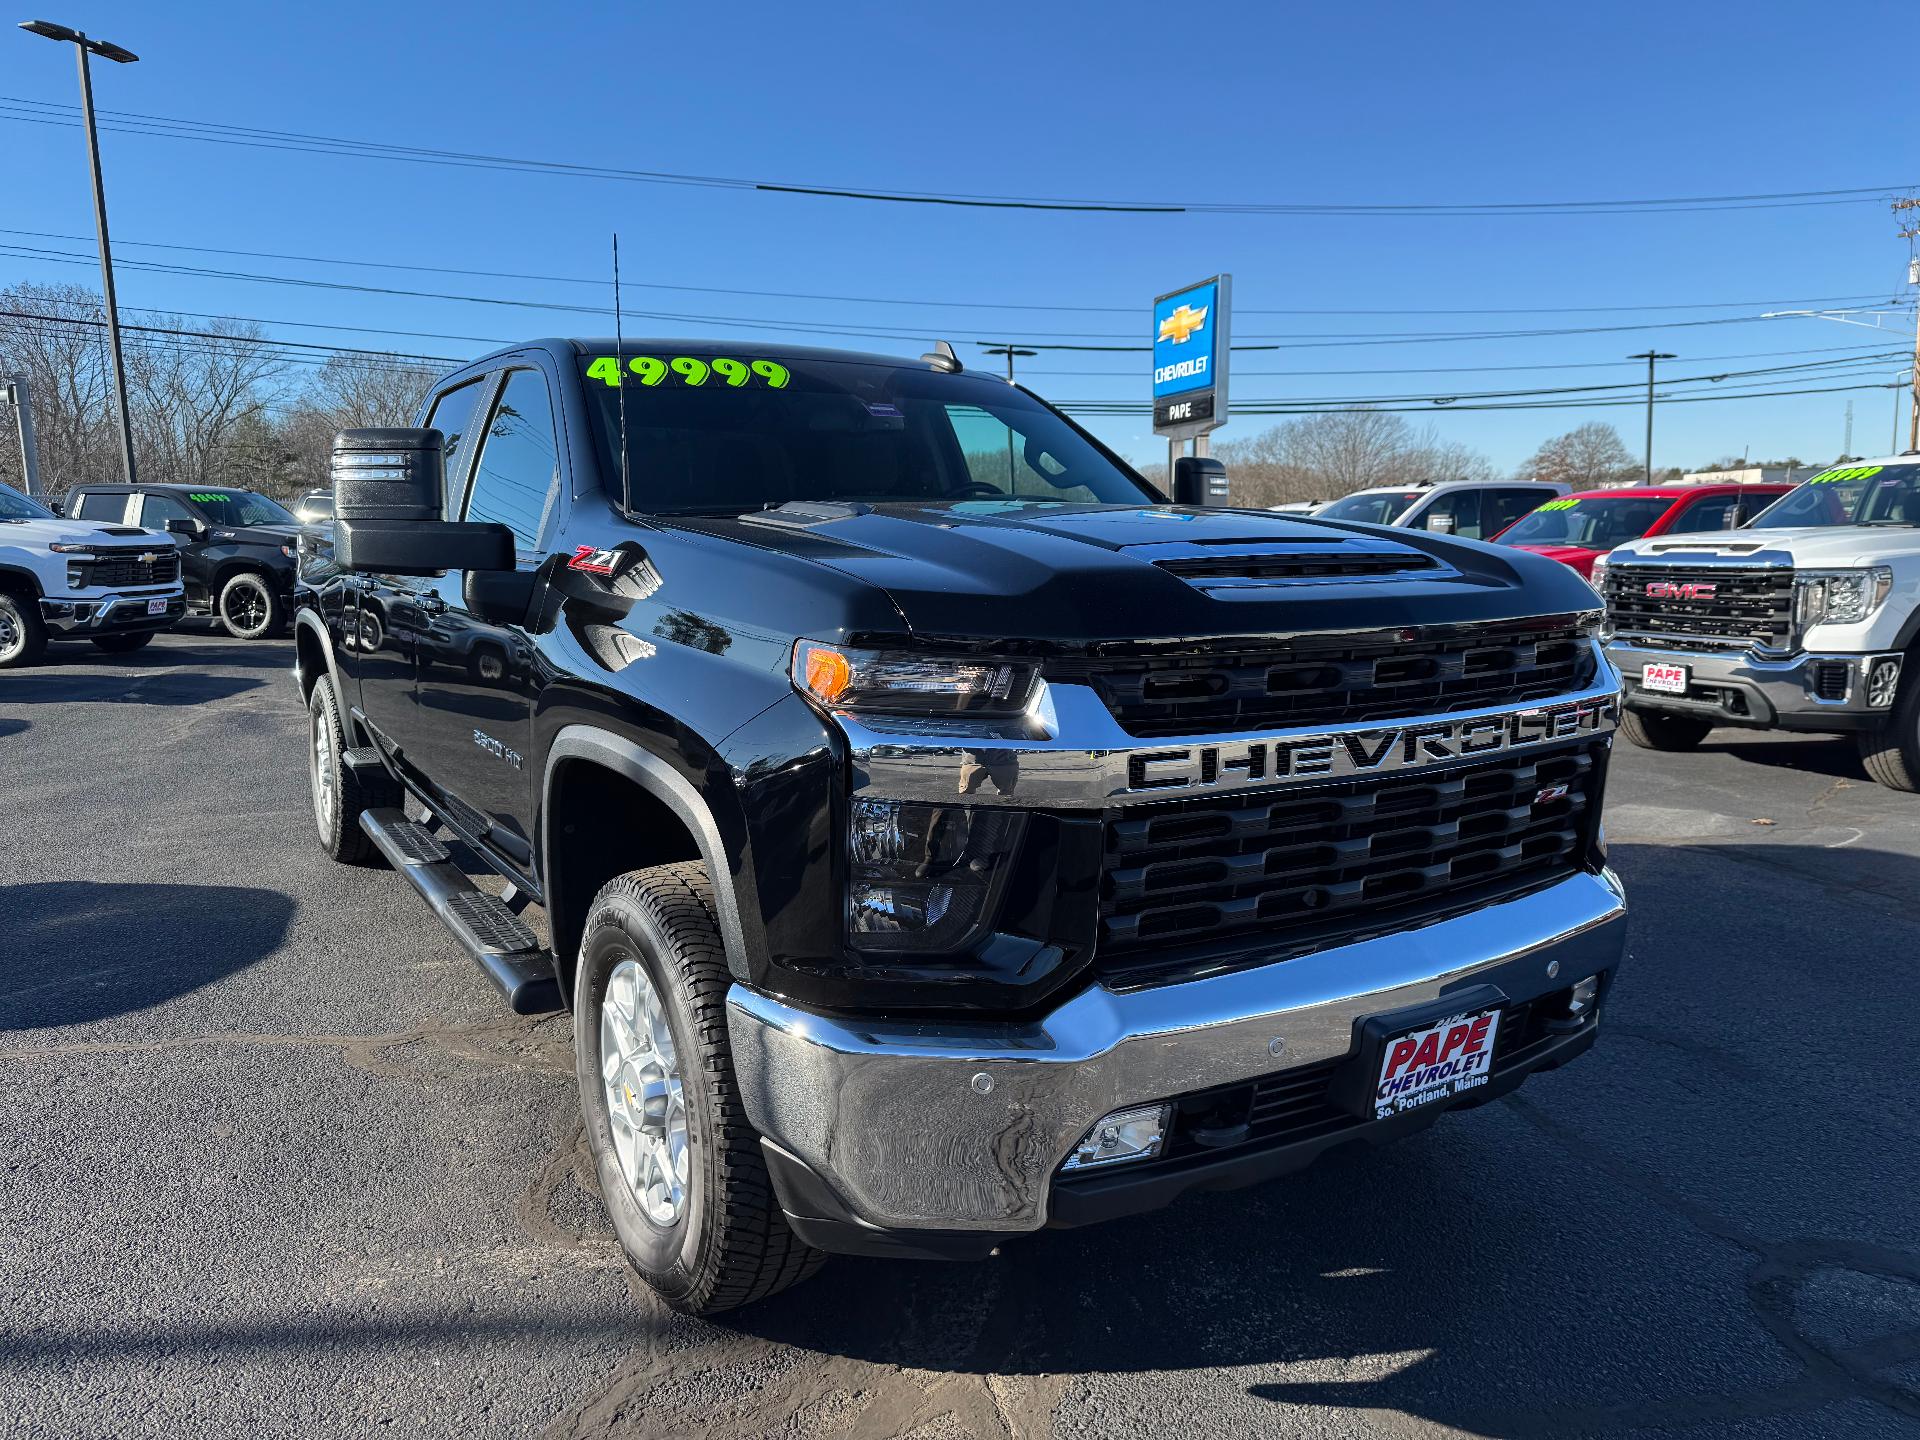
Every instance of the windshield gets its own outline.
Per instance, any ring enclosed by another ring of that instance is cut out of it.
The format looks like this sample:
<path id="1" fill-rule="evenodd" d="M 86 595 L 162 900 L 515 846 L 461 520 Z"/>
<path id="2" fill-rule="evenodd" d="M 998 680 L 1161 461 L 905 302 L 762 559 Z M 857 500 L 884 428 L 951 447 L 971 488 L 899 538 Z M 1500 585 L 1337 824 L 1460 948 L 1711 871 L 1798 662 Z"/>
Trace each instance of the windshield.
<path id="1" fill-rule="evenodd" d="M 254 492 L 195 490 L 188 492 L 188 498 L 200 507 L 212 524 L 235 528 L 257 525 L 295 525 L 299 523 L 293 515 L 273 500 Z"/>
<path id="2" fill-rule="evenodd" d="M 1901 464 L 1838 467 L 1818 474 L 1774 503 L 1750 524 L 1755 528 L 1821 527 L 1856 525 L 1920 526 L 1920 464 Z"/>
<path id="3" fill-rule="evenodd" d="M 37 502 L 5 485 L 0 485 L 0 520 L 26 520 L 55 518 L 53 512 Z"/>
<path id="4" fill-rule="evenodd" d="M 1062 416 L 1000 380 L 853 360 L 763 359 L 744 348 L 731 355 L 629 354 L 624 387 L 615 384 L 623 370 L 612 354 L 588 356 L 581 362 L 602 461 L 616 477 L 622 393 L 633 507 L 651 513 L 736 513 L 800 501 L 937 501 L 975 499 L 1136 505 L 1161 499 Z"/>
<path id="5" fill-rule="evenodd" d="M 1390 524 L 1410 508 L 1425 492 L 1411 491 L 1364 491 L 1347 496 L 1315 512 L 1315 518 L 1325 518 L 1363 523 Z"/>
<path id="6" fill-rule="evenodd" d="M 1519 520 L 1499 537 L 1500 543 L 1515 545 L 1559 545 L 1608 550 L 1641 536 L 1673 505 L 1671 497 L 1624 497 L 1570 498 L 1551 500 Z"/>

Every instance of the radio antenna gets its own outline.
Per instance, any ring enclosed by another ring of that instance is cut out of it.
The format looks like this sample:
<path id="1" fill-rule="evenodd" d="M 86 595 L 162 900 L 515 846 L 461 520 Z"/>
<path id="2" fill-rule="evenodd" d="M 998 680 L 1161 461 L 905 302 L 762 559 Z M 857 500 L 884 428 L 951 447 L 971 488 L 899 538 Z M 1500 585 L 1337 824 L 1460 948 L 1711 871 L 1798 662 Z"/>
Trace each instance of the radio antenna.
<path id="1" fill-rule="evenodd" d="M 618 235 L 616 230 L 612 236 L 612 265 L 615 312 L 617 400 L 619 434 L 620 470 L 623 512 L 631 512 L 631 505 L 624 377 L 628 370 L 624 353 L 618 243 Z"/>

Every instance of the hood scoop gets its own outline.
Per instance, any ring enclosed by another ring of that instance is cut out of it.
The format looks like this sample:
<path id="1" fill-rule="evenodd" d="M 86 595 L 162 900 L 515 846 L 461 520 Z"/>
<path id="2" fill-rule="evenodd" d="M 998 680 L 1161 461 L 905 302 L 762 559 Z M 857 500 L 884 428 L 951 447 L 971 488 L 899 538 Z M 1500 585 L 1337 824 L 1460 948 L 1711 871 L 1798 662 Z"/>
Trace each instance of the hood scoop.
<path id="1" fill-rule="evenodd" d="M 1768 547 L 1769 542 L 1763 539 L 1745 540 L 1719 540 L 1695 535 L 1683 540 L 1655 541 L 1647 547 L 1650 554 L 1663 554 L 1681 552 L 1737 555 L 1751 555 Z"/>
<path id="2" fill-rule="evenodd" d="M 142 528 L 126 526 L 105 527 L 95 533 L 113 536 L 141 536 L 146 533 Z"/>
<path id="3" fill-rule="evenodd" d="M 872 513 L 874 506 L 859 502 L 827 501 L 790 501 L 775 508 L 745 514 L 740 518 L 747 523 L 793 529 L 808 529 Z"/>
<path id="4" fill-rule="evenodd" d="M 1369 539 L 1332 540 L 1317 536 L 1310 539 L 1138 547 L 1156 552 L 1143 556 L 1160 569 L 1206 592 L 1264 591 L 1279 587 L 1309 584 L 1348 583 L 1394 579 L 1413 574 L 1436 579 L 1458 573 L 1438 559 L 1405 545 Z"/>

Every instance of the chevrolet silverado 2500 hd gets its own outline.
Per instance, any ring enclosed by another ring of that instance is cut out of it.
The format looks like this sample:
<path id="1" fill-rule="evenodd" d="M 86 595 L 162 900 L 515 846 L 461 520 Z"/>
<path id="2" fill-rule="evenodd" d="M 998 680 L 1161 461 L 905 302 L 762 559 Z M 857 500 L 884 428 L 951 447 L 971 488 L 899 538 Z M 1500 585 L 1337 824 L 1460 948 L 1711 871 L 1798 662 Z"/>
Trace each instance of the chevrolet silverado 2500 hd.
<path id="1" fill-rule="evenodd" d="M 416 430 L 344 431 L 336 442 L 334 542 L 305 560 L 295 625 L 316 825 L 337 859 L 384 858 L 419 891 L 519 1012 L 571 1007 L 581 1100 L 608 1214 L 637 1270 L 674 1306 L 703 1313 L 758 1299 L 807 1274 L 825 1251 L 972 1258 L 1046 1226 L 1073 1226 L 1296 1170 L 1336 1146 L 1392 1140 L 1589 1048 L 1623 949 L 1624 909 L 1598 824 L 1618 694 L 1586 583 L 1553 560 L 1435 534 L 1170 504 L 1091 436 L 1021 387 L 964 371 L 945 348 L 920 360 L 738 345 L 550 340 L 475 361 L 438 384 Z M 468 879 L 475 858 L 505 879 L 506 901 Z M 1183 461 L 1175 493 L 1200 494 L 1201 461 Z"/>
<path id="2" fill-rule="evenodd" d="M 1884 785 L 1909 792 L 1920 790 L 1920 666 L 1906 664 L 1920 638 L 1920 456 L 1911 454 L 1835 467 L 1814 475 L 1743 528 L 1695 535 L 1648 537 L 1614 550 L 1597 566 L 1594 583 L 1609 603 L 1610 654 L 1624 676 L 1626 712 L 1621 726 L 1633 743 L 1662 750 L 1691 749 L 1716 725 L 1853 734 L 1869 775 Z"/>

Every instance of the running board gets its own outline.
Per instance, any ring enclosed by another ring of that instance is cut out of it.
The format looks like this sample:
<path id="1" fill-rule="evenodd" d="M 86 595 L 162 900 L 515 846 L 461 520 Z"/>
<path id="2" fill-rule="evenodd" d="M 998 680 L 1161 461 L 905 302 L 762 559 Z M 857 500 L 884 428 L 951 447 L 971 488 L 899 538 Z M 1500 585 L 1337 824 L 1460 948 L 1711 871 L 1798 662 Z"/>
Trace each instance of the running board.
<path id="1" fill-rule="evenodd" d="M 564 1009 L 550 957 L 529 928 L 501 901 L 479 889 L 451 859 L 445 844 L 398 809 L 378 809 L 362 812 L 359 823 L 392 867 L 417 890 L 466 951 L 505 995 L 514 1014 L 540 1014 Z"/>

